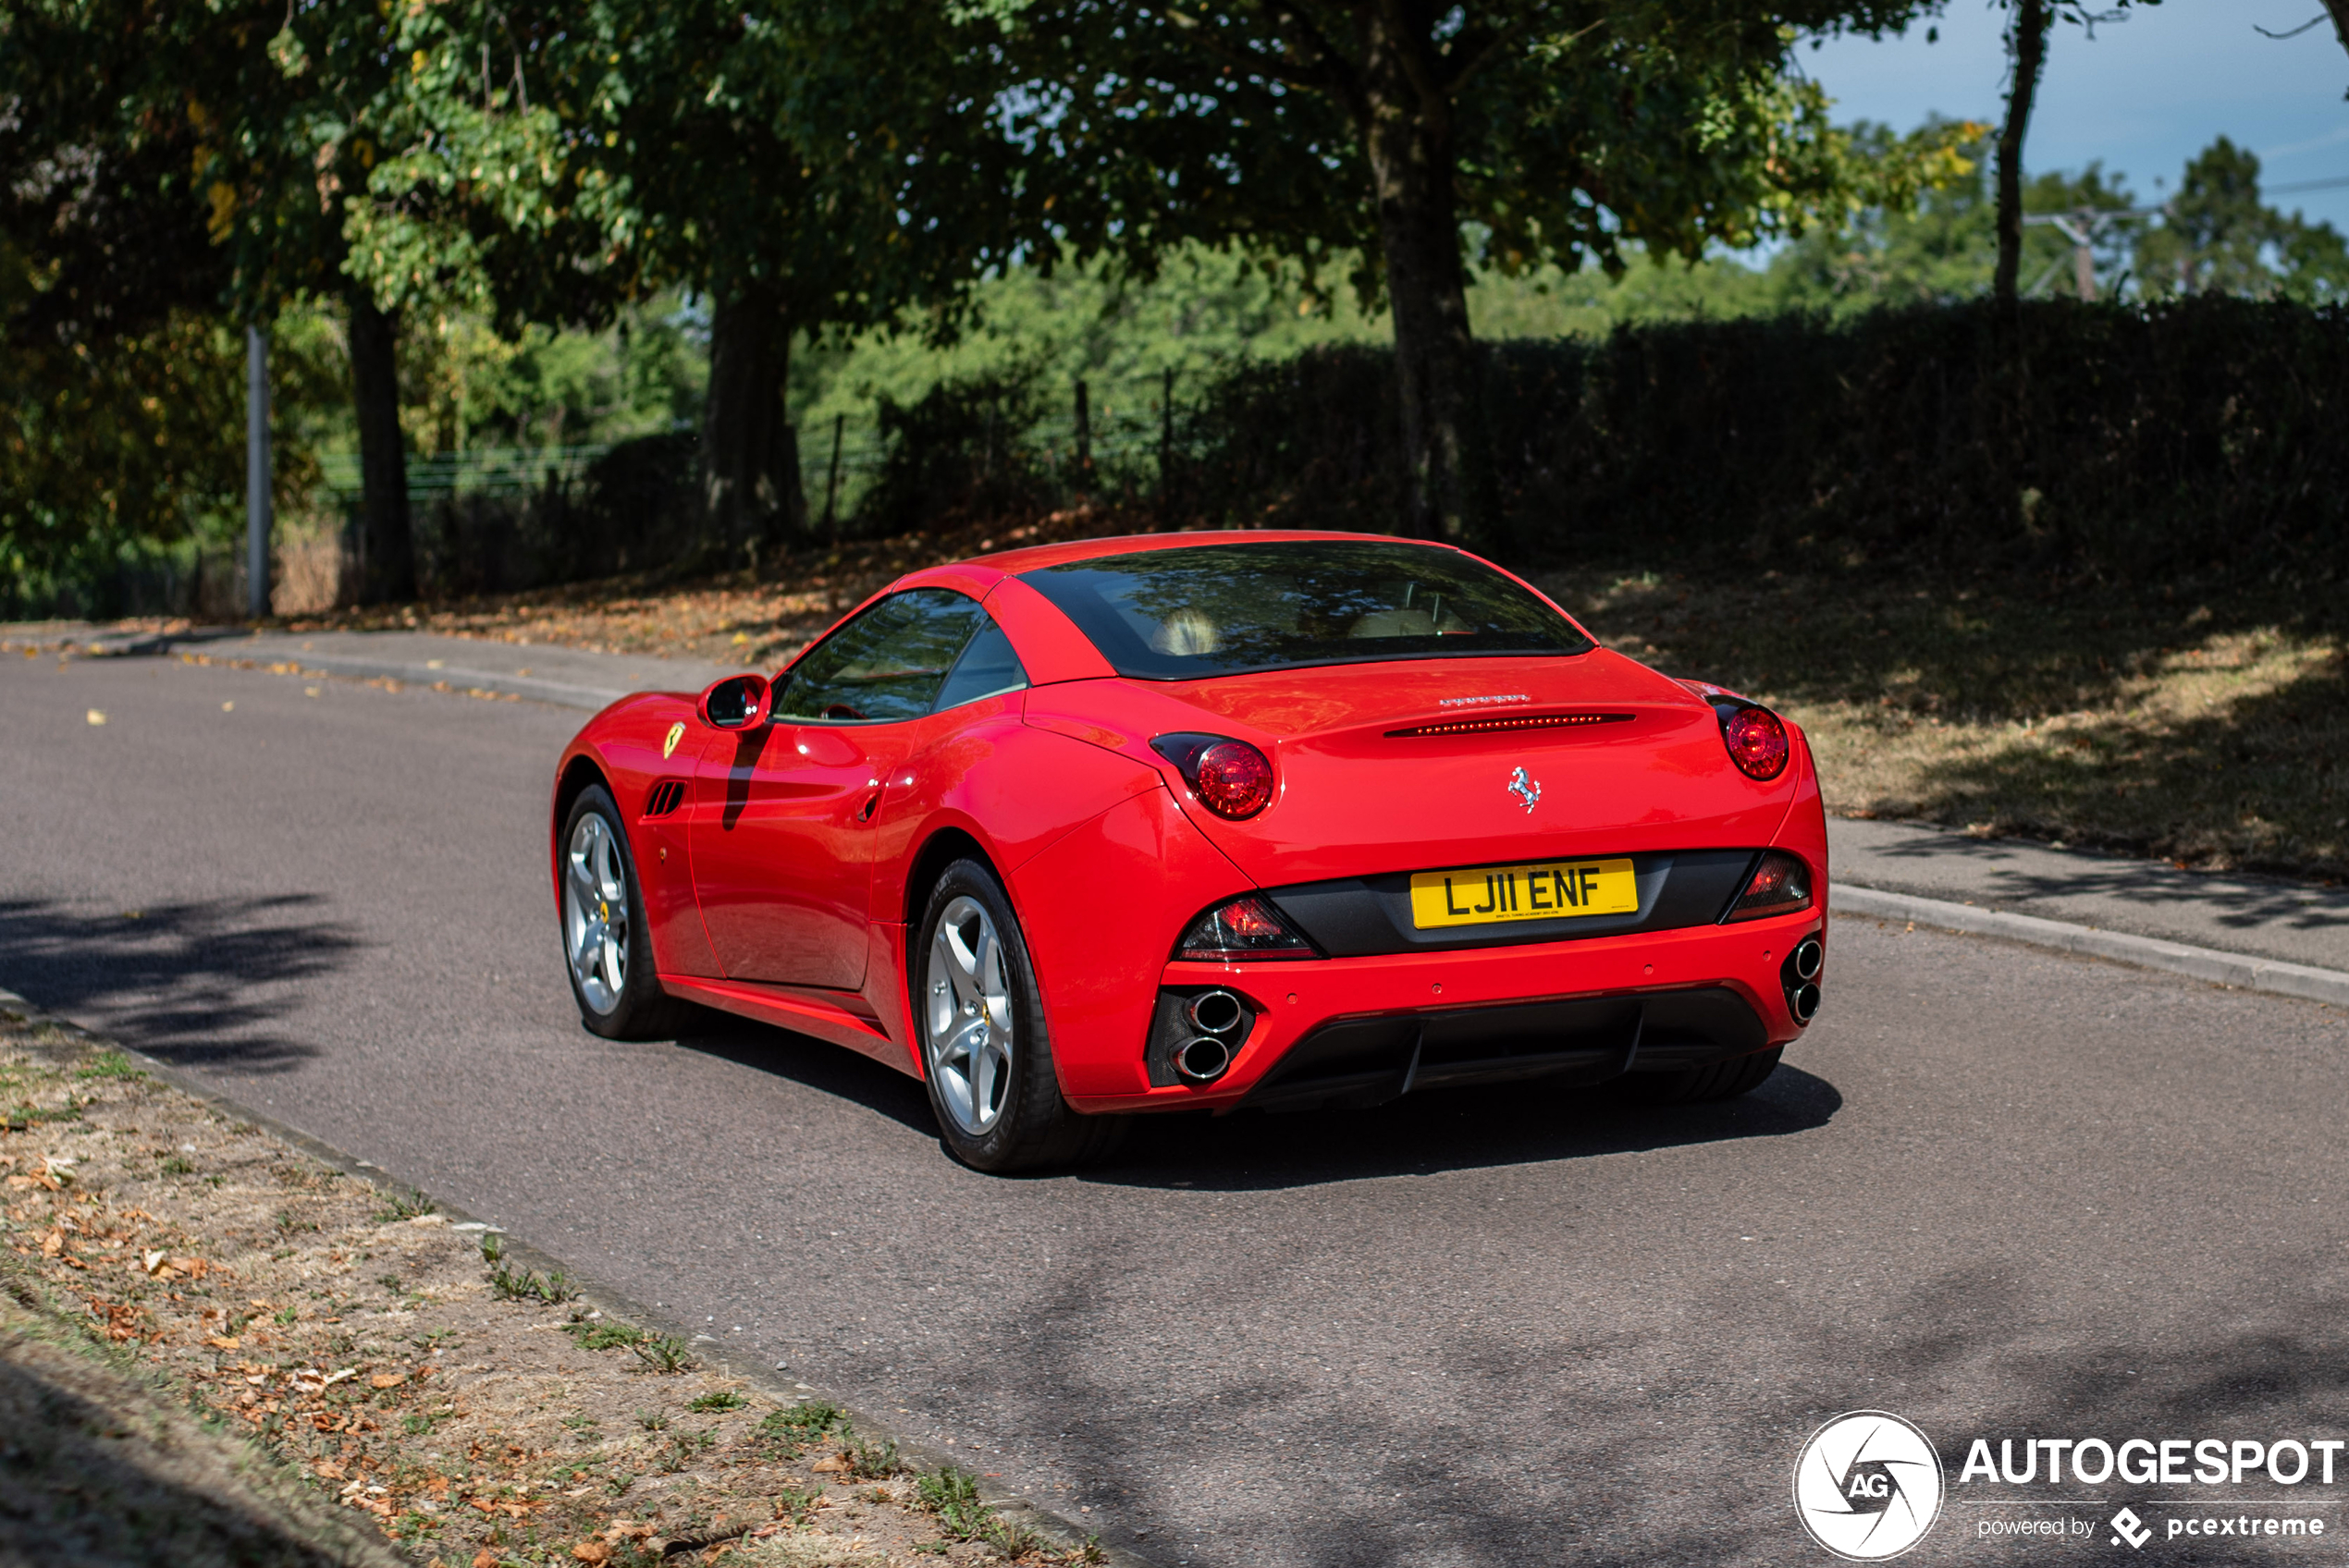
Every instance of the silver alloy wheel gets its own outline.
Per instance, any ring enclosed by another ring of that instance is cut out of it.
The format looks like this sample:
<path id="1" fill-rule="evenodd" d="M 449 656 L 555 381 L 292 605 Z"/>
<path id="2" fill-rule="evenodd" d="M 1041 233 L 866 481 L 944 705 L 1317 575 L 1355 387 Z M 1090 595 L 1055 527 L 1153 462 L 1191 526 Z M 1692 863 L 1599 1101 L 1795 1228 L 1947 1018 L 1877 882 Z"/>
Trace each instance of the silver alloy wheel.
<path id="1" fill-rule="evenodd" d="M 599 1016 L 611 1013 L 620 1004 L 626 982 L 630 925 L 625 872 L 621 849 L 612 827 L 600 813 L 590 811 L 574 825 L 565 859 L 564 899 L 566 948 L 572 974 L 585 1004 Z"/>
<path id="2" fill-rule="evenodd" d="M 1010 1091 L 1015 1037 L 1003 947 L 995 925 L 983 906 L 966 895 L 949 901 L 931 934 L 926 978 L 927 1067 L 941 1100 L 963 1134 L 982 1137 L 1000 1121 Z"/>

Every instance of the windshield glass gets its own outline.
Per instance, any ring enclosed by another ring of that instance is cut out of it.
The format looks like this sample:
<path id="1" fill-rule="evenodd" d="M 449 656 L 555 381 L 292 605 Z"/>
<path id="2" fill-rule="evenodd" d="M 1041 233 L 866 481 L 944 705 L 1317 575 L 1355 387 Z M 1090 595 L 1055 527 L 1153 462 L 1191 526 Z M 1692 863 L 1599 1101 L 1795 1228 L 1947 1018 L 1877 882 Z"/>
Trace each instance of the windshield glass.
<path id="1" fill-rule="evenodd" d="M 1285 541 L 1179 547 L 1101 557 L 1036 570 L 1022 576 L 1077 624 L 1119 674 L 1140 679 L 1176 680 L 1302 666 L 1439 657 L 1583 655 L 1593 644 L 1555 609 L 1505 575 L 1457 551 L 1397 541 Z"/>

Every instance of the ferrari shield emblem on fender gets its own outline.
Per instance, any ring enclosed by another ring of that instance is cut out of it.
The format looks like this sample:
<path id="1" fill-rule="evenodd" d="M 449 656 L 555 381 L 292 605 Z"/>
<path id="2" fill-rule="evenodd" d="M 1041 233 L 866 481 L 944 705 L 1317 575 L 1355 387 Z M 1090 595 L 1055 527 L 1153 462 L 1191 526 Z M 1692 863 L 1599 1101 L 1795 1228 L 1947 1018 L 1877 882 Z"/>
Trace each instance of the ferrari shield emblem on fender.
<path id="1" fill-rule="evenodd" d="M 662 753 L 664 760 L 668 759 L 673 753 L 683 736 L 685 727 L 682 721 L 672 724 L 667 734 L 663 743 Z"/>
<path id="2" fill-rule="evenodd" d="M 1508 791 L 1519 799 L 1530 815 L 1542 795 L 1542 786 L 1539 781 L 1530 779 L 1527 770 L 1521 766 L 1514 770 L 1507 788 Z"/>

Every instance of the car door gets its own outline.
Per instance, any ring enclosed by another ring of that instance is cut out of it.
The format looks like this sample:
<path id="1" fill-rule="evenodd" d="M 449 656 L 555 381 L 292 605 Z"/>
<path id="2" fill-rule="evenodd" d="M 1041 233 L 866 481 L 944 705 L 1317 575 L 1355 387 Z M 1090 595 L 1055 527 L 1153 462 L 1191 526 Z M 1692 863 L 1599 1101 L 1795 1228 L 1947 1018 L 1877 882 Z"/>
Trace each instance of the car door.
<path id="1" fill-rule="evenodd" d="M 916 722 L 930 713 L 945 679 L 983 616 L 976 600 L 950 589 L 916 589 L 892 595 L 863 612 L 802 657 L 779 682 L 768 725 L 715 739 L 701 757 L 696 784 L 691 857 L 698 902 L 717 958 L 727 978 L 849 989 L 863 985 L 868 949 L 868 896 L 877 811 L 885 784 L 914 741 Z"/>

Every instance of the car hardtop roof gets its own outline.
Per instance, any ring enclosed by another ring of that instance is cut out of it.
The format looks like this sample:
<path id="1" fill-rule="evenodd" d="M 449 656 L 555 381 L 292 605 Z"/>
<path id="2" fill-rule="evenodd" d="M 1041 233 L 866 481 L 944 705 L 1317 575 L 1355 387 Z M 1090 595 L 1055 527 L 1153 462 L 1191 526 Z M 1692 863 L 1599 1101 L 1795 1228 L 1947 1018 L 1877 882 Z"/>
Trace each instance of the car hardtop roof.
<path id="1" fill-rule="evenodd" d="M 1176 548 L 1283 542 L 1376 542 L 1457 550 L 1457 546 L 1432 541 L 1410 540 L 1382 533 L 1298 530 L 1194 530 L 1176 533 L 1136 534 L 1067 541 L 971 557 L 968 564 L 987 566 L 1010 575 L 1074 562 L 1122 555 Z"/>

